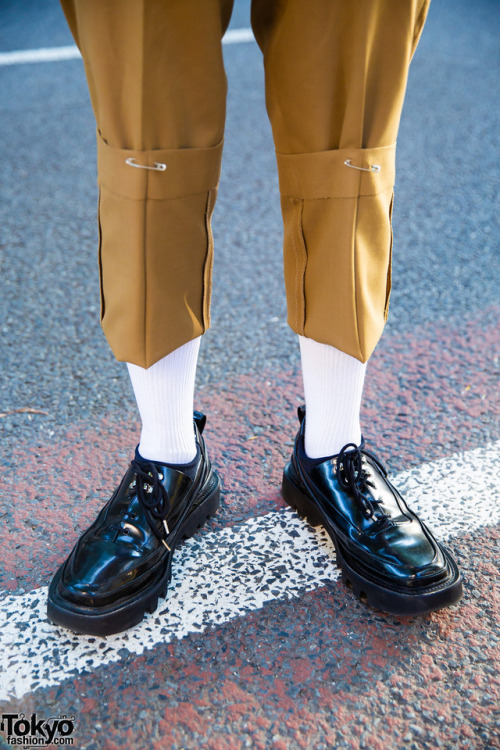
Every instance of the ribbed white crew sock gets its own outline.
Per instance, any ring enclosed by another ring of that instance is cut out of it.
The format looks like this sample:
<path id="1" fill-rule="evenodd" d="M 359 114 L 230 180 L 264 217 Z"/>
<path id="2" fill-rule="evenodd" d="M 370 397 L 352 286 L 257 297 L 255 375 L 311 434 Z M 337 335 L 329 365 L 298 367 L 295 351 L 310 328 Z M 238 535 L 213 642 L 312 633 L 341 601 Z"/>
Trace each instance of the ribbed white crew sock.
<path id="1" fill-rule="evenodd" d="M 200 336 L 179 347 L 147 369 L 127 362 L 127 364 L 142 422 L 142 427 L 139 453 L 143 458 L 164 463 L 187 463 L 196 457 L 196 446 L 193 422 L 193 403 L 196 368 L 201 338 Z"/>
<path id="2" fill-rule="evenodd" d="M 355 358 L 333 347 L 299 335 L 306 408 L 305 435 L 305 452 L 311 459 L 337 454 L 345 444 L 351 442 L 359 445 L 361 440 L 360 409 L 366 365 Z"/>

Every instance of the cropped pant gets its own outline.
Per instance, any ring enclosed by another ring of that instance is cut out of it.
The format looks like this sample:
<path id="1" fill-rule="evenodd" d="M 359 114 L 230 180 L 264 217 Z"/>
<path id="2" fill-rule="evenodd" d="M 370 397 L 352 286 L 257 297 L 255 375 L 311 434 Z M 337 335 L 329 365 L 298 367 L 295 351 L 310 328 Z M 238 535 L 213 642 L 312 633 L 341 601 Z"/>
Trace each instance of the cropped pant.
<path id="1" fill-rule="evenodd" d="M 116 358 L 147 367 L 209 328 L 213 249 L 211 221 L 219 180 L 225 120 L 226 79 L 220 42 L 231 17 L 233 0 L 61 0 L 67 20 L 83 57 L 97 127 L 99 202 L 99 258 L 101 289 L 101 323 Z M 289 326 L 297 333 L 337 348 L 362 361 L 369 359 L 387 319 L 391 279 L 393 185 L 395 176 L 395 147 L 410 61 L 422 30 L 430 0 L 252 0 L 251 23 L 264 60 L 267 109 L 275 143 L 284 230 L 284 272 Z"/>

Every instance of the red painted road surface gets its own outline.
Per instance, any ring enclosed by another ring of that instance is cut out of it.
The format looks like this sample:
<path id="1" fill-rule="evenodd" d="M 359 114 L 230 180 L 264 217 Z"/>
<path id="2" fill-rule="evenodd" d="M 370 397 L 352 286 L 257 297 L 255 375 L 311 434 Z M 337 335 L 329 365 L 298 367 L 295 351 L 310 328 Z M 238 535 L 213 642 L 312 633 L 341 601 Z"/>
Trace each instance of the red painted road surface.
<path id="1" fill-rule="evenodd" d="M 138 657 L 125 651 L 121 661 L 78 674 L 69 674 L 63 682 L 5 702 L 1 710 L 43 716 L 75 715 L 75 748 L 107 750 L 154 748 L 209 748 L 215 750 L 312 748 L 413 748 L 496 748 L 498 744 L 499 671 L 497 561 L 498 527 L 487 527 L 449 541 L 465 577 L 465 597 L 457 607 L 421 618 L 403 619 L 385 615 L 357 602 L 339 579 L 291 601 L 278 599 L 253 612 L 199 634 L 157 646 Z M 488 309 L 471 320 L 421 327 L 408 340 L 384 337 L 369 366 L 363 409 L 366 438 L 395 471 L 452 456 L 458 450 L 473 450 L 498 437 L 490 432 L 500 409 L 494 367 L 496 309 Z M 118 423 L 116 414 L 104 414 L 99 423 L 77 423 L 41 445 L 18 445 L 5 468 L 1 513 L 8 530 L 2 546 L 2 588 L 15 594 L 46 585 L 79 534 L 90 523 L 127 464 L 139 430 L 131 407 L 129 424 Z M 279 491 L 281 473 L 296 430 L 295 410 L 302 397 L 299 373 L 268 371 L 258 379 L 239 377 L 200 390 L 197 406 L 208 414 L 207 443 L 225 484 L 222 510 L 202 534 L 284 507 Z M 460 476 L 456 476 L 456 493 L 460 494 Z"/>

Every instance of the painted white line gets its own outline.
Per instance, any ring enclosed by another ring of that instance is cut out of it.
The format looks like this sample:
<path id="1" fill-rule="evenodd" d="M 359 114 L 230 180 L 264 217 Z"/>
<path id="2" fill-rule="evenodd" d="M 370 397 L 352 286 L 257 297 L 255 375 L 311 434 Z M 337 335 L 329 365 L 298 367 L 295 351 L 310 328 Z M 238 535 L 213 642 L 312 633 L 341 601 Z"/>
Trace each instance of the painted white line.
<path id="1" fill-rule="evenodd" d="M 19 64 L 49 62 L 77 59 L 81 57 L 79 50 L 75 45 L 50 48 L 44 48 L 0 53 L 0 66 L 6 66 Z M 223 44 L 245 43 L 254 41 L 254 36 L 251 28 L 244 28 L 242 29 L 235 29 L 227 31 L 222 40 Z"/>
<path id="2" fill-rule="evenodd" d="M 147 648 L 205 630 L 263 606 L 265 602 L 280 598 L 298 597 L 302 592 L 317 588 L 336 575 L 332 551 L 319 543 L 313 531 L 292 512 L 284 511 L 253 519 L 237 527 L 228 528 L 187 541 L 176 554 L 173 567 L 173 579 L 165 600 L 160 600 L 158 609 L 138 626 L 123 634 L 101 638 L 78 636 L 64 629 L 53 626 L 45 618 L 47 587 L 2 601 L 3 612 L 0 616 L 0 647 L 4 671 L 0 679 L 0 699 L 5 699 L 10 692 L 19 697 L 37 688 L 57 684 L 76 672 L 92 670 L 101 665 L 120 660 L 124 652 L 140 654 Z"/>
<path id="3" fill-rule="evenodd" d="M 43 587 L 22 595 L 3 598 L 0 619 L 0 647 L 3 669 L 0 679 L 0 700 L 13 695 L 19 698 L 31 691 L 57 684 L 77 673 L 91 671 L 105 664 L 116 662 L 129 653 L 141 654 L 146 650 L 226 622 L 260 608 L 267 602 L 300 597 L 305 592 L 313 590 L 338 577 L 332 544 L 322 529 L 314 530 L 288 509 L 267 514 L 237 526 L 203 534 L 186 542 L 176 553 L 171 588 L 155 613 L 147 616 L 141 624 L 125 633 L 103 638 L 80 636 L 51 625 L 46 619 L 45 611 L 47 588 Z M 395 482 L 415 510 L 429 523 L 440 539 L 445 540 L 500 521 L 500 490 L 493 475 L 500 458 L 500 441 L 489 446 L 427 464 L 395 476 Z"/>
<path id="4" fill-rule="evenodd" d="M 76 46 L 63 46 L 54 48 L 45 48 L 30 50 L 25 50 L 0 53 L 0 66 L 5 66 L 28 63 L 34 63 L 60 61 L 81 58 L 80 52 Z"/>

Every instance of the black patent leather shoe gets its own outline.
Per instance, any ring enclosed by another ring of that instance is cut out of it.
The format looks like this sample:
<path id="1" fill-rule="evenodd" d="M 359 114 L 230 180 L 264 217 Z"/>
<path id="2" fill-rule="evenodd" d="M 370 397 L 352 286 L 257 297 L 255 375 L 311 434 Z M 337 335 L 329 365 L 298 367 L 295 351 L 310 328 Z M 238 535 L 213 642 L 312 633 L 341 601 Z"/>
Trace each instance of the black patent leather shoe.
<path id="1" fill-rule="evenodd" d="M 387 478 L 387 472 L 378 459 L 362 445 L 347 444 L 338 455 L 320 459 L 309 459 L 304 450 L 305 407 L 298 407 L 300 426 L 291 460 L 285 467 L 282 487 L 283 499 L 314 525 L 323 524 L 335 546 L 337 565 L 341 569 L 343 580 L 359 598 L 379 609 L 397 615 L 424 614 L 458 602 L 462 595 L 462 580 L 458 569 L 450 553 L 435 539 L 430 531 L 408 507 L 399 493 Z"/>
<path id="2" fill-rule="evenodd" d="M 49 620 L 77 632 L 104 636 L 130 628 L 142 620 L 145 613 L 155 611 L 159 597 L 165 596 L 170 578 L 174 550 L 181 540 L 191 536 L 218 508 L 220 497 L 220 482 L 208 459 L 202 434 L 206 419 L 203 414 L 194 411 L 194 426 L 198 454 L 191 464 L 175 467 L 145 460 L 137 452 L 118 488 L 90 527 L 80 538 L 69 556 L 54 576 L 49 588 L 47 612 Z"/>

